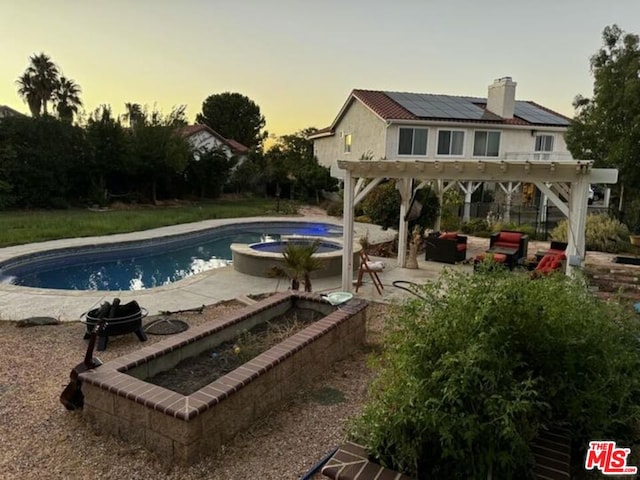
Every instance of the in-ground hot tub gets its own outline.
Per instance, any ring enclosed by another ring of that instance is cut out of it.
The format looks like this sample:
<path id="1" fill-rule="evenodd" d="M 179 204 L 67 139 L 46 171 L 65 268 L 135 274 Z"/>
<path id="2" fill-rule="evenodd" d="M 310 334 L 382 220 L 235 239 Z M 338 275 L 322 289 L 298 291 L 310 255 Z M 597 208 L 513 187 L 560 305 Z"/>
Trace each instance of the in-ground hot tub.
<path id="1" fill-rule="evenodd" d="M 269 277 L 273 267 L 284 267 L 284 261 L 283 252 L 289 242 L 302 243 L 314 242 L 314 239 L 298 238 L 290 238 L 280 241 L 266 242 L 251 244 L 244 244 L 234 243 L 230 246 L 232 254 L 232 263 L 236 271 L 254 276 Z M 318 249 L 314 256 L 320 260 L 322 268 L 311 273 L 311 278 L 320 278 L 341 275 L 343 250 L 342 244 L 332 240 L 324 239 L 319 239 Z M 352 264 L 355 271 L 359 264 L 359 253 L 362 248 L 359 243 L 354 243 Z"/>
<path id="2" fill-rule="evenodd" d="M 100 430 L 144 446 L 170 461 L 193 463 L 203 455 L 216 451 L 219 446 L 283 403 L 303 386 L 327 370 L 331 364 L 355 351 L 365 340 L 366 301 L 353 299 L 336 308 L 317 295 L 294 292 L 280 293 L 236 312 L 126 355 L 80 375 L 84 397 L 84 417 Z M 237 336 L 242 332 L 285 313 L 293 308 L 313 309 L 323 313 L 324 317 L 227 374 L 189 395 L 183 395 L 146 381 L 157 374 L 171 369 L 184 359 L 193 357 Z"/>

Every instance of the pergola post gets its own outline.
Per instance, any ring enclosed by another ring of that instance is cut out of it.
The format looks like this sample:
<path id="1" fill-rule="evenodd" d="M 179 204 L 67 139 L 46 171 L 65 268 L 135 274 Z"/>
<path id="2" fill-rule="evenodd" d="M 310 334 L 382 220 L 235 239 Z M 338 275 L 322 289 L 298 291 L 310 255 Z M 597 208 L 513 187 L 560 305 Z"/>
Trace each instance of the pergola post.
<path id="1" fill-rule="evenodd" d="M 399 267 L 405 267 L 406 263 L 406 250 L 408 235 L 408 222 L 406 219 L 409 209 L 409 205 L 411 198 L 412 191 L 411 186 L 411 179 L 406 178 L 404 179 L 399 179 L 396 184 L 401 197 L 400 214 L 398 237 L 398 254 L 397 263 Z"/>
<path id="2" fill-rule="evenodd" d="M 463 209 L 463 216 L 462 221 L 467 223 L 470 219 L 470 212 L 471 198 L 473 193 L 478 189 L 482 182 L 473 183 L 473 181 L 469 181 L 465 183 L 459 181 L 459 186 L 465 195 Z"/>
<path id="3" fill-rule="evenodd" d="M 581 265 L 586 253 L 585 246 L 585 239 L 586 217 L 588 206 L 588 183 L 587 178 L 583 175 L 579 175 L 576 180 L 572 183 L 569 201 L 568 230 L 567 235 L 568 240 L 567 253 L 567 274 L 572 274 L 574 267 Z"/>
<path id="4" fill-rule="evenodd" d="M 353 278 L 353 240 L 354 190 L 354 181 L 352 172 L 347 169 L 344 173 L 344 189 L 343 212 L 343 246 L 342 269 L 342 291 L 346 292 L 350 292 L 352 288 Z"/>

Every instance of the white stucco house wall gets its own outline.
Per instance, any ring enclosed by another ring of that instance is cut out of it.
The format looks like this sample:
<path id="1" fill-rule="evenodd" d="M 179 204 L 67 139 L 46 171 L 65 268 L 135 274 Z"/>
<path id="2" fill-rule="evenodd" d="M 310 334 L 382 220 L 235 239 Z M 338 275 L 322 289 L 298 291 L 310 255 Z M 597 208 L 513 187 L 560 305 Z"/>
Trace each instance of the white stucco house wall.
<path id="1" fill-rule="evenodd" d="M 406 93 L 385 91 L 353 90 L 331 125 L 310 137 L 314 143 L 314 153 L 320 164 L 329 167 L 334 177 L 343 178 L 343 171 L 337 168 L 337 160 L 357 160 L 364 157 L 375 160 L 466 159 L 503 159 L 540 161 L 549 160 L 572 160 L 563 138 L 571 119 L 531 101 L 516 100 L 516 83 L 509 77 L 502 77 L 489 86 L 487 98 L 468 97 L 422 93 Z"/>
<path id="2" fill-rule="evenodd" d="M 248 156 L 249 148 L 232 139 L 227 139 L 217 132 L 206 125 L 200 124 L 185 126 L 183 129 L 183 134 L 188 140 L 193 149 L 195 158 L 197 159 L 200 151 L 209 151 L 218 148 L 225 152 L 228 158 L 235 156 L 238 158 L 238 164 L 242 163 Z"/>

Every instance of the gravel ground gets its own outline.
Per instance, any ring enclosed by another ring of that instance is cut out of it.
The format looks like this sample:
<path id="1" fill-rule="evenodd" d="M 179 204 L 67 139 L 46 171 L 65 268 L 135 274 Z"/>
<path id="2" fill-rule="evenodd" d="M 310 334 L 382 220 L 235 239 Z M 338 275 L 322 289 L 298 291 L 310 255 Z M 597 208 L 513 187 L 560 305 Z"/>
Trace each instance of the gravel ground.
<path id="1" fill-rule="evenodd" d="M 67 412 L 57 399 L 68 380 L 71 369 L 81 361 L 87 348 L 83 339 L 84 325 L 80 323 L 67 323 L 59 325 L 17 328 L 15 322 L 0 322 L 0 438 L 2 442 L 0 456 L 0 479 L 80 479 L 107 478 L 130 479 L 297 479 L 329 451 L 345 440 L 345 427 L 349 419 L 360 411 L 367 387 L 373 376 L 367 365 L 367 351 L 363 351 L 337 364 L 318 382 L 248 431 L 238 437 L 214 456 L 190 467 L 164 463 L 160 458 L 139 447 L 99 433 L 83 421 L 81 412 Z M 111 338 L 107 350 L 97 354 L 104 362 L 140 348 L 138 340 L 132 335 Z M 178 316 L 194 326 L 218 315 L 242 307 L 239 302 L 231 301 L 207 307 L 202 314 L 185 314 Z M 369 343 L 377 343 L 387 307 L 372 303 L 368 311 Z M 163 337 L 149 335 L 149 342 L 160 341 Z"/>

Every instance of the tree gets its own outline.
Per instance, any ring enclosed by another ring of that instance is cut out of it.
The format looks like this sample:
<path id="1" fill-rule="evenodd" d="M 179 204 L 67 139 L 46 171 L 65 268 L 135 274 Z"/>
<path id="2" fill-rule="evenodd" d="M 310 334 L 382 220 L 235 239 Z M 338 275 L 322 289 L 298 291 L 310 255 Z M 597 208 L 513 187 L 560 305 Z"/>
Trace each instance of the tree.
<path id="1" fill-rule="evenodd" d="M 157 203 L 159 182 L 163 181 L 167 184 L 171 183 L 172 178 L 184 171 L 191 155 L 191 148 L 185 137 L 181 134 L 182 128 L 186 125 L 185 106 L 180 106 L 173 109 L 169 115 L 165 116 L 159 111 L 154 109 L 151 113 L 142 111 L 141 116 L 131 130 L 131 151 L 140 182 L 149 186 L 152 203 Z"/>
<path id="2" fill-rule="evenodd" d="M 623 187 L 635 189 L 640 183 L 640 41 L 638 35 L 625 33 L 616 24 L 603 29 L 603 46 L 590 60 L 594 83 L 592 99 L 577 96 L 574 101 L 576 115 L 569 128 L 566 137 L 568 147 L 574 157 L 594 160 L 596 166 L 618 168 L 620 172 L 620 183 Z"/>
<path id="3" fill-rule="evenodd" d="M 125 121 L 128 121 L 130 128 L 135 128 L 139 121 L 143 119 L 144 115 L 141 105 L 137 103 L 125 103 L 126 112 L 124 116 Z"/>
<path id="4" fill-rule="evenodd" d="M 126 193 L 129 186 L 128 181 L 131 177 L 135 173 L 127 162 L 129 158 L 128 145 L 125 132 L 121 124 L 113 117 L 111 108 L 107 105 L 101 105 L 89 117 L 85 131 L 88 145 L 88 157 L 83 169 L 85 180 L 89 185 L 89 199 L 91 203 L 104 204 L 108 201 L 108 192 Z"/>
<path id="5" fill-rule="evenodd" d="M 18 207 L 38 207 L 55 208 L 67 206 L 68 202 L 77 199 L 86 192 L 86 182 L 83 169 L 85 162 L 87 149 L 84 131 L 80 128 L 46 115 L 38 118 L 20 117 L 4 118 L 1 123 L 0 134 L 0 150 L 4 150 L 2 161 L 0 179 L 9 184 L 12 204 Z"/>
<path id="6" fill-rule="evenodd" d="M 236 140 L 251 149 L 261 149 L 263 142 L 267 137 L 267 132 L 261 132 L 265 125 L 265 117 L 261 114 L 259 106 L 247 97 L 238 93 L 225 92 L 207 97 L 202 106 L 202 113 L 198 114 L 195 120 L 199 123 L 206 124 L 226 138 Z"/>
<path id="7" fill-rule="evenodd" d="M 313 154 L 313 142 L 307 138 L 318 130 L 310 127 L 292 134 L 279 137 L 277 142 L 266 154 L 268 169 L 271 175 L 271 180 L 280 183 L 288 183 L 297 196 L 305 200 L 315 197 L 316 203 L 320 203 L 320 191 L 324 190 L 331 191 L 337 190 L 337 180 L 331 177 L 329 169 L 320 165 Z"/>
<path id="8" fill-rule="evenodd" d="M 228 182 L 230 173 L 237 162 L 236 158 L 228 156 L 226 151 L 221 148 L 215 148 L 210 150 L 204 150 L 193 154 L 186 169 L 186 175 L 187 181 L 198 189 L 198 193 L 201 198 L 209 197 L 214 198 L 218 197 L 222 191 L 224 185 Z"/>
<path id="9" fill-rule="evenodd" d="M 59 119 L 71 123 L 74 115 L 78 112 L 78 107 L 83 106 L 79 96 L 82 88 L 72 80 L 62 76 L 57 81 L 55 90 L 53 94 Z"/>
<path id="10" fill-rule="evenodd" d="M 42 102 L 37 90 L 34 76 L 27 71 L 19 77 L 17 81 L 19 94 L 27 103 L 33 117 L 39 116 L 40 114 Z"/>
<path id="11" fill-rule="evenodd" d="M 58 81 L 59 71 L 57 67 L 48 55 L 41 53 L 38 55 L 33 55 L 30 59 L 30 63 L 25 72 L 18 80 L 19 89 L 19 93 L 27 102 L 32 113 L 36 112 L 35 117 L 41 114 L 48 115 L 48 102 L 52 100 L 55 89 Z"/>

